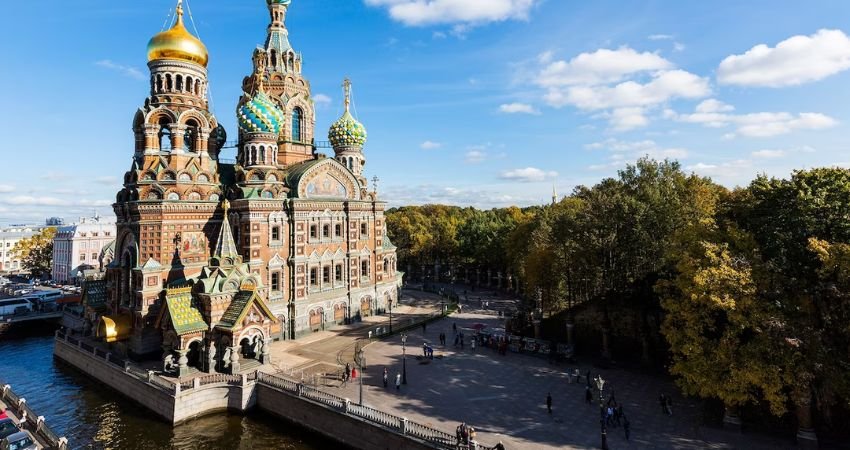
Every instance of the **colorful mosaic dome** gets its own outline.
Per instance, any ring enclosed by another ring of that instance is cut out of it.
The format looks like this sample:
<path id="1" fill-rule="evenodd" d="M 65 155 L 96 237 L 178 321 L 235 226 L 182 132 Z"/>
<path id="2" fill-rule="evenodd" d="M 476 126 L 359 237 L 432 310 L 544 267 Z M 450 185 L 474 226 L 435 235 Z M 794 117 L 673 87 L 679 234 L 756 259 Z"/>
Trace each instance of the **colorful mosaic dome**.
<path id="1" fill-rule="evenodd" d="M 238 113 L 238 119 L 239 127 L 243 132 L 252 133 L 265 133 L 280 134 L 281 125 L 285 122 L 283 113 L 277 106 L 270 97 L 260 90 L 252 99 L 239 108 Z"/>
<path id="2" fill-rule="evenodd" d="M 328 137 L 331 144 L 334 148 L 347 147 L 363 147 L 367 140 L 367 132 L 365 127 L 359 122 L 346 110 L 342 117 L 333 124 L 330 128 Z"/>

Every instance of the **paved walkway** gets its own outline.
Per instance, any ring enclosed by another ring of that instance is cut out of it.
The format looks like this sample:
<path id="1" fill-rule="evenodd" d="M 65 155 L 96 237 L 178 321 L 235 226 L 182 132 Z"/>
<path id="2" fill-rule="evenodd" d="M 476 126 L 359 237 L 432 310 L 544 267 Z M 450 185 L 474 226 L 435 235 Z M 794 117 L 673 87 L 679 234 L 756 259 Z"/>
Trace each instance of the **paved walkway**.
<path id="1" fill-rule="evenodd" d="M 394 386 L 395 374 L 403 372 L 401 337 L 372 341 L 365 349 L 367 367 L 363 378 L 363 403 L 454 434 L 455 426 L 463 421 L 476 428 L 479 442 L 492 446 L 501 440 L 508 449 L 598 448 L 600 443 L 598 394 L 589 406 L 585 401 L 585 383 L 569 383 L 564 371 L 578 367 L 583 375 L 589 370 L 607 380 L 605 391 L 606 402 L 612 391 L 631 423 L 631 440 L 627 442 L 622 427 L 608 427 L 609 448 L 720 449 L 745 448 L 749 450 L 794 448 L 793 443 L 757 435 L 734 433 L 701 426 L 699 403 L 682 397 L 670 382 L 656 377 L 619 370 L 600 370 L 585 364 L 551 364 L 544 358 L 512 353 L 502 356 L 487 348 L 454 349 L 452 323 L 466 329 L 479 322 L 494 327 L 504 325 L 495 310 L 510 310 L 517 301 L 485 290 L 467 293 L 462 313 L 429 324 L 425 332 L 418 327 L 407 333 L 407 384 L 396 390 Z M 368 317 L 364 322 L 319 333 L 299 340 L 275 343 L 272 347 L 273 366 L 265 369 L 270 372 L 280 371 L 316 384 L 323 389 L 357 402 L 360 390 L 359 378 L 344 385 L 336 378 L 311 375 L 338 372 L 346 362 L 353 362 L 354 341 L 367 336 L 367 330 L 387 325 L 388 316 Z M 405 291 L 405 305 L 394 309 L 394 323 L 398 324 L 439 310 L 440 296 L 416 291 Z M 674 416 L 670 417 L 662 413 L 658 400 L 661 393 L 672 396 Z M 435 348 L 435 359 L 422 358 L 422 342 L 427 342 Z M 547 392 L 553 396 L 553 414 L 547 414 L 545 403 Z M 439 332 L 447 333 L 449 344 L 446 348 L 437 344 Z M 382 375 L 385 366 L 390 372 L 389 387 L 383 388 Z M 481 301 L 490 302 L 486 311 Z"/>

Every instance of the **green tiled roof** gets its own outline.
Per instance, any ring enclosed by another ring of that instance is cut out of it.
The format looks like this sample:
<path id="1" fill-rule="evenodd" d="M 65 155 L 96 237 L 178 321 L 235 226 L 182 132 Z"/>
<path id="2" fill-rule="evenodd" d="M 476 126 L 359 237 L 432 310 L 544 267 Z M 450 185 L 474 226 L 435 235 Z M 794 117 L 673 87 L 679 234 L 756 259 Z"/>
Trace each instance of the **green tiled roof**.
<path id="1" fill-rule="evenodd" d="M 274 320 L 274 316 L 259 296 L 252 290 L 240 290 L 234 297 L 231 303 L 219 322 L 216 327 L 228 330 L 232 330 L 239 327 L 243 318 L 246 315 L 252 304 L 256 304 L 259 309 L 269 318 Z"/>
<path id="2" fill-rule="evenodd" d="M 107 295 L 106 280 L 102 279 L 103 280 L 86 280 L 84 287 L 84 291 L 82 300 L 83 304 L 89 307 L 97 309 L 104 308 L 106 304 Z"/>
<path id="3" fill-rule="evenodd" d="M 204 320 L 199 310 L 192 305 L 192 295 L 190 290 L 186 289 L 181 289 L 178 293 L 169 292 L 166 299 L 169 314 L 174 328 L 178 335 L 182 335 L 208 329 L 208 325 Z"/>
<path id="4" fill-rule="evenodd" d="M 391 242 L 390 238 L 386 235 L 384 235 L 382 244 L 382 248 L 386 250 L 396 249 L 396 246 Z"/>

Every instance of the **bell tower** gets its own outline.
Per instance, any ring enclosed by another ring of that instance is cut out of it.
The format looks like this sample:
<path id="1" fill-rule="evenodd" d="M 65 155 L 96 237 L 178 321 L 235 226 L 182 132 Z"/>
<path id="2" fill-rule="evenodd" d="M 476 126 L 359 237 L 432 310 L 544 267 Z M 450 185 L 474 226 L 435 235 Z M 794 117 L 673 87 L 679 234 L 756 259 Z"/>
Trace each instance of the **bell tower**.
<path id="1" fill-rule="evenodd" d="M 279 153 L 277 162 L 281 165 L 288 166 L 313 158 L 315 131 L 315 107 L 311 94 L 310 84 L 302 75 L 302 56 L 294 50 L 289 40 L 289 33 L 285 23 L 287 13 L 292 0 L 266 0 L 271 21 L 268 27 L 265 43 L 254 51 L 253 64 L 253 74 L 243 79 L 243 91 L 251 95 L 257 93 L 259 80 L 263 81 L 266 94 L 272 99 L 284 115 L 278 138 Z M 255 76 L 260 73 L 260 77 Z"/>
<path id="2" fill-rule="evenodd" d="M 109 308 L 113 314 L 132 317 L 133 331 L 127 347 L 131 354 L 147 354 L 159 351 L 159 334 L 152 327 L 161 305 L 163 288 L 198 273 L 210 257 L 210 243 L 219 227 L 219 218 L 213 223 L 222 195 L 218 166 L 218 154 L 226 139 L 224 131 L 208 108 L 207 50 L 203 43 L 185 28 L 183 2 L 177 0 L 174 22 L 170 29 L 157 34 L 150 40 L 147 51 L 150 80 L 150 93 L 136 113 L 133 123 L 135 146 L 130 170 L 124 175 L 124 185 L 113 206 L 117 219 L 116 259 L 107 272 L 110 288 Z"/>

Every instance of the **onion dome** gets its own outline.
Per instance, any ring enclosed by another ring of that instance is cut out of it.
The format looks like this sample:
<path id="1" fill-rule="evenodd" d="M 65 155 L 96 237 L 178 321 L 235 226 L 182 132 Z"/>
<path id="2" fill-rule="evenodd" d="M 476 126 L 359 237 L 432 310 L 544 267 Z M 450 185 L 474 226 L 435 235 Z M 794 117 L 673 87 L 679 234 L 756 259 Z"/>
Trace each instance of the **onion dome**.
<path id="1" fill-rule="evenodd" d="M 365 127 L 353 117 L 347 109 L 342 117 L 331 126 L 328 137 L 331 144 L 334 148 L 347 147 L 363 147 L 367 140 L 367 132 Z"/>
<path id="2" fill-rule="evenodd" d="M 226 144 L 227 134 L 225 128 L 219 123 L 212 132 L 211 137 L 214 143 L 214 149 L 220 149 Z"/>
<path id="3" fill-rule="evenodd" d="M 279 134 L 284 120 L 284 115 L 271 98 L 261 90 L 258 90 L 256 94 L 247 102 L 238 109 L 238 119 L 239 127 L 243 132 L 250 133 L 264 133 Z"/>
<path id="4" fill-rule="evenodd" d="M 165 60 L 175 60 L 191 62 L 206 67 L 209 59 L 208 51 L 203 43 L 186 29 L 183 20 L 183 15 L 182 0 L 178 0 L 177 10 L 176 8 L 177 19 L 174 25 L 171 29 L 157 34 L 148 42 L 148 61 Z"/>

